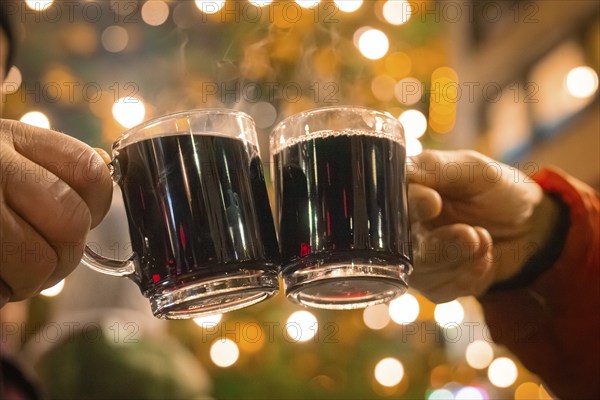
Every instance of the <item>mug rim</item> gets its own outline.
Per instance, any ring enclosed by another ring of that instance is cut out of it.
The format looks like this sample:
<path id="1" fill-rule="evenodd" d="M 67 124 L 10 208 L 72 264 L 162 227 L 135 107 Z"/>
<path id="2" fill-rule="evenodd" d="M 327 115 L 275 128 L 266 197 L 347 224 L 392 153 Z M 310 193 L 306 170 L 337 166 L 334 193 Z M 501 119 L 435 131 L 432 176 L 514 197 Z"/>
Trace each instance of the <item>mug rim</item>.
<path id="1" fill-rule="evenodd" d="M 404 128 L 401 122 L 389 112 L 385 111 L 380 111 L 369 107 L 353 105 L 338 105 L 332 106 L 318 107 L 296 113 L 285 118 L 276 125 L 272 130 L 269 139 L 269 147 L 272 148 L 275 138 L 286 124 L 296 122 L 296 120 L 306 117 L 310 114 L 318 114 L 322 112 L 326 112 L 335 110 L 367 112 L 383 117 L 387 118 L 392 120 L 400 126 L 402 134 L 404 135 Z"/>
<path id="2" fill-rule="evenodd" d="M 255 127 L 255 123 L 253 119 L 250 115 L 243 111 L 224 108 L 206 108 L 202 109 L 194 109 L 174 112 L 154 118 L 150 119 L 124 131 L 117 139 L 115 139 L 111 147 L 113 151 L 126 146 L 121 146 L 121 143 L 132 136 L 137 132 L 141 130 L 169 119 L 184 117 L 192 115 L 212 114 L 227 115 L 233 115 L 241 117 L 250 122 Z M 131 144 L 136 143 L 134 142 L 130 143 Z"/>

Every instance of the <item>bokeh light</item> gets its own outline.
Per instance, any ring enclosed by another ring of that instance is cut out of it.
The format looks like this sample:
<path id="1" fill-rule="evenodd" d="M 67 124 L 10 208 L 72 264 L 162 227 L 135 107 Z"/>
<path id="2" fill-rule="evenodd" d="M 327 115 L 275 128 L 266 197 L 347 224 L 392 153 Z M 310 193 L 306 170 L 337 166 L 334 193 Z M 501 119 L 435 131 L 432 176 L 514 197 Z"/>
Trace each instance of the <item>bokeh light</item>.
<path id="1" fill-rule="evenodd" d="M 22 76 L 21 72 L 18 67 L 12 66 L 9 70 L 2 84 L 0 91 L 4 94 L 9 94 L 14 93 L 18 90 L 22 83 Z"/>
<path id="2" fill-rule="evenodd" d="M 128 33 L 126 29 L 119 26 L 113 25 L 106 28 L 102 33 L 101 38 L 101 42 L 105 50 L 110 52 L 115 53 L 122 51 L 126 48 L 129 41 L 129 37 Z"/>
<path id="3" fill-rule="evenodd" d="M 195 4 L 198 9 L 203 13 L 208 14 L 214 14 L 218 12 L 222 9 L 225 4 L 225 0 L 195 0 Z"/>
<path id="4" fill-rule="evenodd" d="M 387 75 L 379 75 L 372 80 L 371 87 L 373 94 L 378 100 L 386 102 L 394 99 L 394 92 L 396 81 L 391 77 Z"/>
<path id="5" fill-rule="evenodd" d="M 268 5 L 272 3 L 274 1 L 272 0 L 249 0 L 249 3 L 257 7 L 263 7 Z"/>
<path id="6" fill-rule="evenodd" d="M 402 104 L 408 105 L 412 105 L 418 102 L 422 98 L 423 90 L 423 86 L 420 80 L 412 77 L 408 77 L 399 81 L 395 87 L 395 96 L 398 101 Z"/>
<path id="7" fill-rule="evenodd" d="M 525 382 L 520 385 L 516 388 L 514 395 L 514 400 L 524 400 L 539 399 L 539 385 L 533 382 Z"/>
<path id="8" fill-rule="evenodd" d="M 470 386 L 465 386 L 457 391 L 454 398 L 456 400 L 484 400 L 484 396 L 482 392 L 478 389 L 474 387 Z"/>
<path id="9" fill-rule="evenodd" d="M 384 328 L 390 323 L 390 318 L 387 304 L 380 304 L 365 308 L 363 312 L 363 320 L 366 326 L 371 329 L 375 330 L 379 330 Z"/>
<path id="10" fill-rule="evenodd" d="M 44 10 L 51 6 L 54 2 L 54 0 L 25 0 L 26 5 L 31 9 L 33 10 L 40 11 Z"/>
<path id="11" fill-rule="evenodd" d="M 239 349 L 236 343 L 231 340 L 227 338 L 217 340 L 211 345 L 210 352 L 210 357 L 213 363 L 218 366 L 223 368 L 228 367 L 234 364 L 237 360 L 239 356 Z"/>
<path id="12" fill-rule="evenodd" d="M 423 152 L 423 148 L 422 144 L 419 140 L 419 139 L 412 137 L 407 137 L 406 140 L 406 148 L 407 156 L 411 157 L 414 156 L 421 154 Z"/>
<path id="13" fill-rule="evenodd" d="M 43 113 L 39 111 L 30 111 L 23 115 L 20 119 L 21 122 L 38 127 L 48 129 L 50 128 L 50 123 L 48 117 Z"/>
<path id="14" fill-rule="evenodd" d="M 168 4 L 161 0 L 154 0 L 150 1 L 146 1 L 141 9 L 141 16 L 143 21 L 147 24 L 153 26 L 158 26 L 164 23 L 167 19 L 169 15 L 169 8 Z"/>
<path id="15" fill-rule="evenodd" d="M 52 297 L 56 296 L 61 293 L 63 289 L 65 284 L 65 280 L 63 279 L 53 286 L 43 290 L 39 293 L 43 296 L 48 297 Z"/>
<path id="16" fill-rule="evenodd" d="M 290 315 L 286 324 L 286 331 L 288 338 L 295 341 L 304 342 L 313 338 L 317 332 L 318 324 L 316 317 L 311 313 L 307 311 L 297 311 Z"/>
<path id="17" fill-rule="evenodd" d="M 381 59 L 389 51 L 389 40 L 383 31 L 371 28 L 363 31 L 358 40 L 358 48 L 362 55 L 368 59 L 375 60 Z"/>
<path id="18" fill-rule="evenodd" d="M 202 328 L 211 328 L 216 326 L 221 320 L 223 315 L 221 314 L 215 314 L 207 316 L 194 318 L 193 320 L 195 324 Z"/>
<path id="19" fill-rule="evenodd" d="M 388 357 L 379 361 L 375 367 L 374 374 L 376 381 L 382 385 L 387 387 L 391 387 L 396 385 L 401 382 L 404 376 L 404 368 L 402 364 L 397 358 Z"/>
<path id="20" fill-rule="evenodd" d="M 453 301 L 436 305 L 434 313 L 434 317 L 436 321 L 440 326 L 444 327 L 451 324 L 460 324 L 464 317 L 464 310 L 462 306 L 459 301 L 453 299 Z"/>
<path id="21" fill-rule="evenodd" d="M 485 369 L 492 361 L 494 356 L 494 352 L 492 346 L 487 342 L 483 340 L 476 340 L 468 345 L 465 352 L 465 357 L 467 362 L 472 368 L 477 369 Z"/>
<path id="22" fill-rule="evenodd" d="M 363 2 L 363 0 L 334 0 L 335 5 L 337 6 L 339 10 L 345 12 L 350 13 L 356 11 L 362 6 Z"/>
<path id="23" fill-rule="evenodd" d="M 319 4 L 320 0 L 295 0 L 298 5 L 303 8 L 313 8 L 317 6 Z"/>
<path id="24" fill-rule="evenodd" d="M 254 120 L 256 127 L 262 129 L 267 128 L 274 124 L 277 118 L 277 111 L 274 106 L 270 103 L 266 102 L 257 102 L 252 105 L 248 111 Z"/>
<path id="25" fill-rule="evenodd" d="M 417 110 L 406 110 L 399 116 L 399 120 L 402 124 L 407 137 L 418 138 L 424 134 L 427 129 L 427 120 L 424 114 Z"/>
<path id="26" fill-rule="evenodd" d="M 568 73 L 565 80 L 565 85 L 568 91 L 573 97 L 580 98 L 587 98 L 593 95 L 597 91 L 599 82 L 598 81 L 598 76 L 595 70 L 586 66 L 581 66 L 571 69 Z"/>
<path id="27" fill-rule="evenodd" d="M 407 22 L 410 18 L 412 14 L 412 8 L 409 2 L 405 0 L 389 0 L 384 3 L 383 8 L 383 15 L 385 20 L 389 23 L 393 25 L 401 25 Z"/>
<path id="28" fill-rule="evenodd" d="M 501 357 L 494 360 L 490 365 L 488 369 L 488 378 L 493 385 L 502 388 L 508 387 L 512 385 L 516 380 L 518 376 L 518 371 L 516 365 L 510 358 L 505 357 Z"/>
<path id="29" fill-rule="evenodd" d="M 112 106 L 112 114 L 116 121 L 124 127 L 127 128 L 131 128 L 137 125 L 143 121 L 145 116 L 145 106 L 141 99 L 131 96 L 126 96 L 118 99 Z"/>
<path id="30" fill-rule="evenodd" d="M 393 300 L 389 304 L 389 315 L 394 322 L 398 324 L 407 324 L 416 320 L 420 312 L 419 304 L 416 298 L 409 293 L 406 293 L 401 296 Z"/>
<path id="31" fill-rule="evenodd" d="M 453 400 L 454 396 L 452 392 L 446 389 L 437 389 L 433 391 L 427 396 L 427 400 Z"/>

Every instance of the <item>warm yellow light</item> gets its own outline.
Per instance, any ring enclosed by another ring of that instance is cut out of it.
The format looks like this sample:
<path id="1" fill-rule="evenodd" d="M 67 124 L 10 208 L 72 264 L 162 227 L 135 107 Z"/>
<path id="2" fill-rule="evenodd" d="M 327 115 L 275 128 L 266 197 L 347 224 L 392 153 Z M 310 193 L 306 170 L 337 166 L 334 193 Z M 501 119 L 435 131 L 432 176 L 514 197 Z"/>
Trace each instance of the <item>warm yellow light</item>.
<path id="1" fill-rule="evenodd" d="M 20 71 L 16 66 L 12 66 L 9 70 L 0 88 L 0 92 L 4 94 L 9 94 L 14 93 L 18 90 L 22 83 L 22 75 Z"/>
<path id="2" fill-rule="evenodd" d="M 412 322 L 416 320 L 419 314 L 420 309 L 419 304 L 417 300 L 414 296 L 409 293 L 405 293 L 405 294 L 393 300 L 389 304 L 389 314 L 391 318 L 395 323 L 400 324 L 407 324 Z"/>
<path id="3" fill-rule="evenodd" d="M 385 304 L 380 304 L 365 308 L 363 312 L 363 320 L 366 326 L 371 329 L 375 330 L 379 330 L 384 328 L 390 323 L 390 318 L 388 310 L 388 306 Z"/>
<path id="4" fill-rule="evenodd" d="M 137 125 L 143 121 L 145 116 L 145 106 L 141 99 L 131 96 L 120 98 L 112 105 L 112 114 L 116 121 L 126 128 L 131 128 Z"/>
<path id="5" fill-rule="evenodd" d="M 407 22 L 410 18 L 412 14 L 412 8 L 409 2 L 405 0 L 389 0 L 384 3 L 383 8 L 383 15 L 385 20 L 389 23 L 393 25 L 401 25 Z"/>
<path id="6" fill-rule="evenodd" d="M 287 336 L 292 340 L 302 342 L 308 341 L 315 336 L 318 328 L 318 322 L 315 316 L 311 313 L 307 311 L 297 311 L 290 315 L 286 324 L 286 328 Z"/>
<path id="7" fill-rule="evenodd" d="M 334 0 L 335 5 L 337 6 L 339 10 L 345 12 L 350 13 L 356 11 L 362 6 L 363 2 L 363 0 Z"/>
<path id="8" fill-rule="evenodd" d="M 408 77 L 398 82 L 395 87 L 395 96 L 398 101 L 403 104 L 408 105 L 412 105 L 418 102 L 422 98 L 423 89 L 421 81 L 417 79 L 412 77 Z"/>
<path id="9" fill-rule="evenodd" d="M 26 5 L 31 9 L 38 11 L 41 11 L 46 9 L 51 6 L 54 2 L 54 0 L 25 0 Z"/>
<path id="10" fill-rule="evenodd" d="M 406 150 L 407 156 L 412 157 L 420 154 L 423 152 L 423 148 L 422 144 L 419 140 L 419 139 L 411 137 L 407 137 L 406 140 Z"/>
<path id="11" fill-rule="evenodd" d="M 382 58 L 389 51 L 389 41 L 385 33 L 379 30 L 371 28 L 363 32 L 358 39 L 358 47 L 361 53 L 368 59 L 375 60 Z"/>
<path id="12" fill-rule="evenodd" d="M 313 8 L 317 6 L 319 4 L 320 0 L 295 0 L 298 5 L 303 8 Z"/>
<path id="13" fill-rule="evenodd" d="M 598 75 L 594 69 L 586 66 L 581 66 L 571 69 L 568 73 L 565 80 L 565 85 L 568 91 L 573 97 L 580 98 L 587 98 L 593 95 L 597 91 L 599 82 L 598 81 Z"/>
<path id="14" fill-rule="evenodd" d="M 402 124 L 407 137 L 418 138 L 424 134 L 427 129 L 427 120 L 424 114 L 417 110 L 406 110 L 399 116 L 399 120 Z"/>
<path id="15" fill-rule="evenodd" d="M 393 78 L 387 75 L 379 75 L 374 78 L 371 83 L 371 89 L 374 95 L 378 100 L 386 102 L 391 101 L 394 97 L 394 93 L 396 82 Z"/>
<path id="16" fill-rule="evenodd" d="M 389 357 L 383 359 L 378 362 L 376 366 L 374 371 L 375 379 L 382 385 L 387 387 L 391 387 L 396 385 L 401 382 L 401 381 L 404 376 L 404 369 L 402 363 L 396 358 Z"/>
<path id="17" fill-rule="evenodd" d="M 195 324 L 202 328 L 210 328 L 214 327 L 220 322 L 222 318 L 222 314 L 213 314 L 215 315 L 211 315 L 203 317 L 194 318 L 193 320 Z"/>
<path id="18" fill-rule="evenodd" d="M 531 382 L 525 382 L 518 386 L 514 394 L 514 400 L 524 400 L 539 399 L 539 387 L 537 383 Z"/>
<path id="19" fill-rule="evenodd" d="M 121 51 L 125 49 L 127 45 L 129 40 L 129 36 L 127 31 L 125 28 L 118 26 L 114 25 L 108 27 L 102 32 L 101 39 L 102 44 L 105 49 L 110 52 L 116 53 Z"/>
<path id="20" fill-rule="evenodd" d="M 239 349 L 235 342 L 227 338 L 217 340 L 211 345 L 210 352 L 210 356 L 213 363 L 218 366 L 223 368 L 228 367 L 234 364 L 237 360 L 239 356 Z"/>
<path id="21" fill-rule="evenodd" d="M 203 13 L 208 14 L 214 14 L 220 11 L 223 7 L 225 3 L 225 0 L 195 0 L 195 4 L 198 9 Z"/>
<path id="22" fill-rule="evenodd" d="M 257 7 L 263 7 L 268 5 L 272 3 L 274 1 L 272 0 L 249 0 L 249 3 Z"/>
<path id="23" fill-rule="evenodd" d="M 460 324 L 464 317 L 464 310 L 461 304 L 456 300 L 453 301 L 436 305 L 434 312 L 434 317 L 436 321 L 440 326 L 444 327 L 450 324 Z"/>
<path id="24" fill-rule="evenodd" d="M 467 362 L 472 368 L 477 369 L 482 369 L 486 368 L 490 364 L 493 359 L 494 355 L 493 349 L 491 345 L 485 341 L 481 340 L 476 340 L 468 345 L 465 352 L 465 357 Z"/>
<path id="25" fill-rule="evenodd" d="M 38 127 L 48 129 L 50 128 L 50 123 L 48 117 L 44 113 L 37 111 L 31 111 L 23 115 L 20 119 L 21 122 Z"/>
<path id="26" fill-rule="evenodd" d="M 47 297 L 52 297 L 56 296 L 61 293 L 63 289 L 65 284 L 65 280 L 63 279 L 53 286 L 44 290 L 40 292 L 41 295 Z"/>
<path id="27" fill-rule="evenodd" d="M 427 398 L 427 400 L 453 400 L 454 396 L 452 392 L 446 389 L 439 389 L 432 391 Z"/>
<path id="28" fill-rule="evenodd" d="M 141 16 L 143 21 L 149 25 L 154 26 L 158 26 L 164 23 L 167 19 L 169 15 L 169 8 L 168 4 L 161 0 L 152 0 L 145 2 L 141 9 Z"/>
<path id="29" fill-rule="evenodd" d="M 484 397 L 480 390 L 474 387 L 469 386 L 465 386 L 457 391 L 455 396 L 454 399 L 457 400 L 484 400 Z"/>
<path id="30" fill-rule="evenodd" d="M 505 357 L 501 357 L 494 360 L 490 365 L 488 369 L 488 377 L 491 383 L 495 386 L 502 388 L 508 387 L 512 385 L 516 380 L 518 376 L 518 371 L 516 365 L 510 358 Z"/>

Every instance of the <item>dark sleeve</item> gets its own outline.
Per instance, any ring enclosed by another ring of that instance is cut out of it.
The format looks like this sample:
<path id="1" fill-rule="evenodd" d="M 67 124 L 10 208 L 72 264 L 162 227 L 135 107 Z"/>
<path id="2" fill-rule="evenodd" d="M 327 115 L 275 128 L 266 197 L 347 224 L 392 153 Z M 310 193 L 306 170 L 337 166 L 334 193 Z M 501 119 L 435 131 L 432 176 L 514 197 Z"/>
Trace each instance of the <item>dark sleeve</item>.
<path id="1" fill-rule="evenodd" d="M 544 169 L 534 177 L 546 192 L 557 196 L 568 206 L 570 222 L 563 248 L 556 262 L 529 285 L 522 288 L 493 291 L 480 298 L 488 326 L 495 341 L 508 347 L 529 370 L 537 374 L 554 394 L 563 399 L 600 399 L 600 197 L 592 188 L 556 169 Z"/>

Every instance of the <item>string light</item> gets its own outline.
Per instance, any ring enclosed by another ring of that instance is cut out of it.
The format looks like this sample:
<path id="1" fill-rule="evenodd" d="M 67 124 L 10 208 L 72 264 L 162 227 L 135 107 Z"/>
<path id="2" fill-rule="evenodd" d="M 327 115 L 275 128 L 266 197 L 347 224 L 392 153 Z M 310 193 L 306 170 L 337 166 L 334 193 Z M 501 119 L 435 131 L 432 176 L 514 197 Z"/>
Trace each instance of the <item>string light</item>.
<path id="1" fill-rule="evenodd" d="M 427 129 L 427 120 L 423 113 L 417 110 L 408 110 L 399 115 L 399 121 L 402 123 L 406 136 L 414 138 L 418 138 L 422 136 Z"/>
<path id="2" fill-rule="evenodd" d="M 335 5 L 337 6 L 339 10 L 345 12 L 349 13 L 357 11 L 362 5 L 363 4 L 363 0 L 334 0 Z"/>
<path id="3" fill-rule="evenodd" d="M 516 365 L 510 358 L 505 357 L 501 357 L 494 360 L 490 365 L 488 369 L 488 378 L 493 385 L 502 388 L 508 387 L 512 385 L 516 380 L 518 376 L 518 371 Z"/>
<path id="4" fill-rule="evenodd" d="M 474 387 L 470 386 L 465 386 L 457 391 L 455 396 L 454 399 L 457 400 L 484 400 L 484 397 L 480 390 Z"/>
<path id="5" fill-rule="evenodd" d="M 141 9 L 141 16 L 143 21 L 147 24 L 151 26 L 158 26 L 163 24 L 167 19 L 169 15 L 169 8 L 168 4 L 161 0 L 154 0 L 150 1 L 146 1 Z"/>
<path id="6" fill-rule="evenodd" d="M 21 122 L 38 127 L 48 129 L 50 128 L 50 123 L 48 117 L 43 113 L 39 111 L 30 111 L 23 115 L 20 119 Z"/>
<path id="7" fill-rule="evenodd" d="M 412 322 L 416 320 L 419 314 L 420 309 L 419 304 L 415 297 L 409 293 L 406 293 L 401 296 L 393 300 L 389 304 L 389 314 L 391 318 L 395 323 L 400 324 L 407 324 Z"/>
<path id="8" fill-rule="evenodd" d="M 143 121 L 145 116 L 145 106 L 141 99 L 139 99 L 133 96 L 126 96 L 118 99 L 112 106 L 112 114 L 116 121 L 126 128 L 131 128 L 137 125 Z"/>
<path id="9" fill-rule="evenodd" d="M 193 320 L 195 324 L 202 328 L 211 328 L 216 326 L 221 320 L 223 315 L 221 314 L 213 314 L 215 315 L 211 315 L 202 317 L 194 318 Z"/>
<path id="10" fill-rule="evenodd" d="M 208 14 L 214 14 L 220 11 L 223 7 L 225 3 L 225 0 L 195 0 L 195 4 L 198 9 L 203 13 Z"/>
<path id="11" fill-rule="evenodd" d="M 565 85 L 569 94 L 577 98 L 587 98 L 593 95 L 597 91 L 599 82 L 598 81 L 598 76 L 595 70 L 586 66 L 582 66 L 571 69 L 568 73 L 565 80 Z"/>
<path id="12" fill-rule="evenodd" d="M 39 293 L 43 296 L 48 297 L 52 297 L 56 296 L 61 293 L 63 289 L 65 284 L 65 280 L 63 279 L 53 286 L 43 290 Z"/>
<path id="13" fill-rule="evenodd" d="M 539 387 L 537 383 L 531 382 L 525 382 L 518 386 L 514 394 L 514 400 L 522 400 L 539 399 Z"/>
<path id="14" fill-rule="evenodd" d="M 358 40 L 358 47 L 363 56 L 372 60 L 377 60 L 382 58 L 389 51 L 389 40 L 383 31 L 371 28 L 361 34 Z"/>
<path id="15" fill-rule="evenodd" d="M 114 25 L 108 27 L 102 32 L 101 39 L 102 44 L 105 49 L 110 52 L 115 53 L 119 52 L 125 49 L 127 45 L 129 40 L 129 36 L 127 31 L 125 28 L 118 26 Z"/>
<path id="16" fill-rule="evenodd" d="M 286 324 L 286 332 L 288 337 L 292 340 L 303 342 L 310 340 L 315 336 L 318 328 L 318 322 L 315 316 L 311 313 L 307 311 L 297 311 L 290 315 Z"/>
<path id="17" fill-rule="evenodd" d="M 54 3 L 54 0 L 25 0 L 26 5 L 32 10 L 41 11 L 45 10 L 49 7 Z"/>
<path id="18" fill-rule="evenodd" d="M 210 352 L 210 356 L 213 363 L 218 366 L 224 368 L 228 367 L 232 365 L 236 362 L 239 357 L 239 349 L 235 342 L 227 338 L 217 340 L 211 345 Z"/>
<path id="19" fill-rule="evenodd" d="M 452 392 L 446 389 L 436 389 L 438 390 L 434 390 L 428 395 L 427 400 L 454 400 L 454 396 Z"/>
<path id="20" fill-rule="evenodd" d="M 406 140 L 406 148 L 407 156 L 412 157 L 418 155 L 422 153 L 423 149 L 422 143 L 416 138 L 412 137 L 407 137 Z"/>
<path id="21" fill-rule="evenodd" d="M 375 368 L 374 373 L 375 378 L 377 382 L 384 386 L 389 387 L 395 386 L 400 383 L 404 376 L 404 369 L 402 363 L 396 358 L 389 357 L 383 359 L 378 362 Z"/>
<path id="22" fill-rule="evenodd" d="M 249 3 L 257 7 L 263 7 L 268 5 L 272 3 L 274 1 L 272 0 L 249 0 Z"/>
<path id="23" fill-rule="evenodd" d="M 405 0 L 389 0 L 384 3 L 383 8 L 383 15 L 385 20 L 389 23 L 393 25 L 401 25 L 406 23 L 410 18 L 412 14 L 412 8 L 409 2 Z"/>
<path id="24" fill-rule="evenodd" d="M 477 369 L 482 369 L 486 368 L 490 364 L 493 359 L 494 355 L 493 349 L 490 344 L 485 341 L 481 340 L 476 340 L 468 345 L 465 352 L 465 357 L 467 362 L 472 368 Z"/>
<path id="25" fill-rule="evenodd" d="M 375 330 L 379 330 L 384 328 L 390 323 L 390 318 L 387 304 L 380 304 L 365 308 L 363 312 L 363 320 L 366 326 L 371 329 Z"/>
<path id="26" fill-rule="evenodd" d="M 408 105 L 412 105 L 418 102 L 422 98 L 423 89 L 421 81 L 415 78 L 409 77 L 399 81 L 395 87 L 395 96 L 398 101 L 403 104 Z"/>
<path id="27" fill-rule="evenodd" d="M 303 8 L 313 8 L 317 6 L 319 4 L 320 0 L 295 0 L 298 5 Z"/>
<path id="28" fill-rule="evenodd" d="M 12 66 L 8 72 L 5 79 L 2 84 L 0 91 L 4 94 L 11 94 L 17 92 L 22 83 L 22 75 L 20 71 L 16 66 Z"/>
<path id="29" fill-rule="evenodd" d="M 456 300 L 453 301 L 436 305 L 434 313 L 434 317 L 436 321 L 440 326 L 444 327 L 450 324 L 460 324 L 464 317 L 464 310 L 461 304 Z"/>

